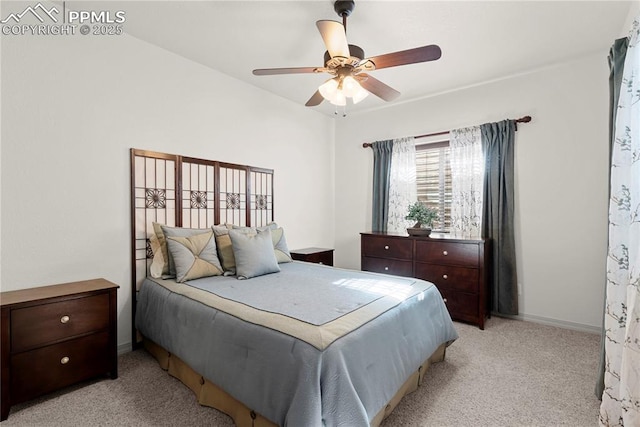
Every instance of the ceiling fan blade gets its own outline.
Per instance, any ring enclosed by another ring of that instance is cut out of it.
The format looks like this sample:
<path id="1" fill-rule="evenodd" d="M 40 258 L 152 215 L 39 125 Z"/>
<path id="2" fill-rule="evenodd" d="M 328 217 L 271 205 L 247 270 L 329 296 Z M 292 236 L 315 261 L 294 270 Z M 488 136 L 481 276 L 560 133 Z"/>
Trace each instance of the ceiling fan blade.
<path id="1" fill-rule="evenodd" d="M 254 75 L 269 75 L 286 74 L 309 73 L 314 73 L 322 71 L 319 67 L 298 67 L 296 68 L 281 68 L 259 69 L 254 69 L 253 72 Z"/>
<path id="2" fill-rule="evenodd" d="M 320 92 L 317 90 L 311 98 L 306 102 L 305 106 L 316 106 L 320 104 L 324 99 Z"/>
<path id="3" fill-rule="evenodd" d="M 384 83 L 365 73 L 361 73 L 356 76 L 355 77 L 363 88 L 382 99 L 385 101 L 392 101 L 400 96 L 400 92 L 397 91 Z"/>
<path id="4" fill-rule="evenodd" d="M 350 53 L 347 41 L 344 27 L 340 22 L 329 20 L 318 20 L 316 23 L 324 42 L 328 52 L 332 58 L 336 56 L 345 57 L 350 57 Z"/>
<path id="5" fill-rule="evenodd" d="M 436 45 L 430 45 L 391 53 L 368 58 L 363 61 L 370 60 L 375 64 L 375 69 L 379 69 L 416 63 L 431 61 L 439 59 L 442 53 L 440 47 Z"/>

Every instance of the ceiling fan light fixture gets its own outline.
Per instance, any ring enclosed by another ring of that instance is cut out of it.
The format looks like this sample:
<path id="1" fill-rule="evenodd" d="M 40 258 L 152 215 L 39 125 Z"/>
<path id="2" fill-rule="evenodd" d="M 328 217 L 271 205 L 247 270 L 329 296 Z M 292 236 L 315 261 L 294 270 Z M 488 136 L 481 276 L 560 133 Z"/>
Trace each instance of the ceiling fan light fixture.
<path id="1" fill-rule="evenodd" d="M 356 104 L 368 96 L 369 92 L 363 88 L 353 77 L 348 76 L 338 82 L 338 78 L 329 79 L 318 88 L 318 90 L 324 99 L 335 105 L 344 106 L 347 98 L 352 98 L 353 103 Z"/>
<path id="2" fill-rule="evenodd" d="M 350 76 L 347 76 L 343 79 L 342 84 L 342 90 L 345 96 L 348 97 L 352 97 L 358 92 L 358 88 L 360 88 L 359 84 L 354 78 Z"/>
<path id="3" fill-rule="evenodd" d="M 328 80 L 319 87 L 318 90 L 324 99 L 335 105 L 342 106 L 346 105 L 346 99 L 345 95 L 340 87 L 339 88 L 340 84 L 336 78 Z"/>
<path id="4" fill-rule="evenodd" d="M 320 85 L 318 89 L 321 94 L 326 100 L 330 100 L 335 98 L 338 91 L 338 82 L 333 78 L 328 80 L 321 85 Z"/>
<path id="5" fill-rule="evenodd" d="M 354 104 L 356 104 L 360 102 L 364 99 L 369 95 L 369 92 L 365 89 L 359 84 L 358 85 L 358 89 L 352 98 Z"/>

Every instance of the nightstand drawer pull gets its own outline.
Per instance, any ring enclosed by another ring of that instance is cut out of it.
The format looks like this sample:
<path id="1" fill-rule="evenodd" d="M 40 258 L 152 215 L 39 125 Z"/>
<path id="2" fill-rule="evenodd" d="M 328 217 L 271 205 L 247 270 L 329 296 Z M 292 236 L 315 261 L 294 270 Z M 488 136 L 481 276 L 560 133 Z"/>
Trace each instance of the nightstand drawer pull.
<path id="1" fill-rule="evenodd" d="M 384 267 L 384 270 L 387 271 L 389 270 L 389 267 Z"/>
<path id="2" fill-rule="evenodd" d="M 70 318 L 70 317 L 66 315 L 61 317 L 60 322 L 64 324 L 68 322 L 69 322 Z"/>
<path id="3" fill-rule="evenodd" d="M 445 273 L 442 277 L 444 278 L 442 279 L 446 279 L 444 280 L 448 279 L 448 275 L 446 274 Z"/>
<path id="4" fill-rule="evenodd" d="M 448 251 L 444 250 L 446 251 L 443 251 L 443 255 L 446 256 L 448 255 Z"/>
<path id="5" fill-rule="evenodd" d="M 444 303 L 446 304 L 447 303 L 447 299 L 445 298 L 443 298 Z"/>
<path id="6" fill-rule="evenodd" d="M 384 247 L 385 250 L 388 250 L 389 248 L 388 244 L 387 246 L 386 244 Z"/>
<path id="7" fill-rule="evenodd" d="M 70 360 L 70 358 L 66 356 L 62 358 L 61 357 L 60 363 L 64 365 L 65 364 L 67 364 Z"/>

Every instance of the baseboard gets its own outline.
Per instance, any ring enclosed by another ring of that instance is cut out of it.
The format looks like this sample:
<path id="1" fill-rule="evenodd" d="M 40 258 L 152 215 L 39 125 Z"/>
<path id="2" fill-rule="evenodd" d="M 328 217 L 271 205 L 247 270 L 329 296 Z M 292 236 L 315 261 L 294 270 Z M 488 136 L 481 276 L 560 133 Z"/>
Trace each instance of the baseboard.
<path id="1" fill-rule="evenodd" d="M 126 342 L 128 343 L 119 344 L 117 347 L 117 353 L 119 356 L 132 351 L 131 342 Z"/>
<path id="2" fill-rule="evenodd" d="M 497 316 L 519 320 L 528 321 L 541 324 L 579 331 L 598 334 L 602 334 L 602 328 L 600 327 L 562 320 L 533 315 L 524 314 L 514 315 L 503 315 L 501 314 Z"/>

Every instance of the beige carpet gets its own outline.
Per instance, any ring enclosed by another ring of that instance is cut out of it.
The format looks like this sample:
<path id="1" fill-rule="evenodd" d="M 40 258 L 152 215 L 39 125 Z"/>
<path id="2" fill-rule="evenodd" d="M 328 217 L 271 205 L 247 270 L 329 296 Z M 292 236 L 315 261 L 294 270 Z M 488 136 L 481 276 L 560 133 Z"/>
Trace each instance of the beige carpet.
<path id="1" fill-rule="evenodd" d="M 383 426 L 597 426 L 599 402 L 594 396 L 600 336 L 526 322 L 493 317 L 483 332 L 470 325 L 455 323 L 461 337 L 447 351 L 446 361 L 431 366 L 425 377 L 426 383 L 416 392 L 406 397 L 385 422 Z M 119 360 L 119 379 L 89 382 L 12 408 L 8 419 L 1 426 L 234 426 L 230 418 L 214 409 L 198 406 L 190 390 L 161 370 L 153 358 L 142 350 L 122 355 Z"/>

